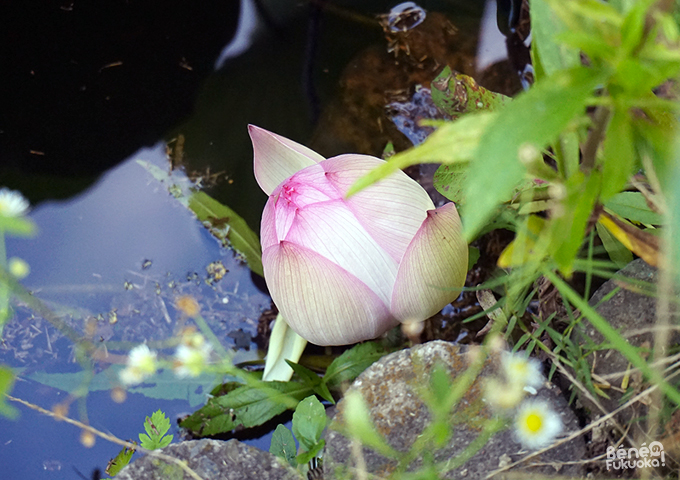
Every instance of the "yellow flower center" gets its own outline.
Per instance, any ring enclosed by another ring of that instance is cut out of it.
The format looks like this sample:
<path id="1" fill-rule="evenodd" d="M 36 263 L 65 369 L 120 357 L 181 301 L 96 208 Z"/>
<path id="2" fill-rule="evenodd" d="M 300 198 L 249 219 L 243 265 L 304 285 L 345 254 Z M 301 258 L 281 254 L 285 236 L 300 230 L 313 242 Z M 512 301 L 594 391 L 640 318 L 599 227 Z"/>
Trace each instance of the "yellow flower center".
<path id="1" fill-rule="evenodd" d="M 536 413 L 532 413 L 526 416 L 526 426 L 529 431 L 533 433 L 537 433 L 541 430 L 543 421 L 542 417 Z"/>

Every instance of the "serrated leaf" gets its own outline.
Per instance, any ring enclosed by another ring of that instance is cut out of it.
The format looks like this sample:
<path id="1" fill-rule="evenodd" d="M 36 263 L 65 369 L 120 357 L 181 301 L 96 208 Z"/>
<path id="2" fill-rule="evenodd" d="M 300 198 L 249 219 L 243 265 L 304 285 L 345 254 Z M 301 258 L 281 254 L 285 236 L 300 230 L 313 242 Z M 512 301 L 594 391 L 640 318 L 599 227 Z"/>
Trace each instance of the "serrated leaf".
<path id="1" fill-rule="evenodd" d="M 228 432 L 239 426 L 247 428 L 260 425 L 289 408 L 294 408 L 299 401 L 312 393 L 310 388 L 297 382 L 261 382 L 256 387 L 245 385 L 234 390 L 223 396 L 211 398 L 206 405 L 182 421 L 180 425 L 199 435 L 205 436 Z"/>
<path id="2" fill-rule="evenodd" d="M 151 439 L 149 435 L 143 434 L 138 434 L 139 438 L 141 447 L 150 450 L 154 450 L 156 447 L 156 442 L 152 439 Z"/>
<path id="3" fill-rule="evenodd" d="M 314 395 L 306 398 L 299 403 L 293 416 L 292 425 L 292 429 L 293 433 L 300 444 L 306 451 L 310 451 L 314 446 L 318 444 L 327 423 L 327 418 L 324 407 Z"/>
<path id="4" fill-rule="evenodd" d="M 611 198 L 605 203 L 605 207 L 622 217 L 631 221 L 647 225 L 661 225 L 663 222 L 663 216 L 651 210 L 644 196 L 639 192 L 621 192 Z"/>
<path id="5" fill-rule="evenodd" d="M 307 368 L 303 366 L 288 360 L 285 362 L 292 368 L 294 372 L 302 381 L 302 383 L 312 389 L 318 384 L 321 383 L 321 377 L 314 372 Z"/>
<path id="6" fill-rule="evenodd" d="M 159 443 L 159 444 L 158 448 L 164 448 L 169 445 L 172 441 L 174 436 L 172 435 L 168 435 L 164 437 L 163 437 Z"/>
<path id="7" fill-rule="evenodd" d="M 366 342 L 356 345 L 351 349 L 346 351 L 332 362 L 327 369 L 323 381 L 330 388 L 338 388 L 345 382 L 351 382 L 362 372 L 380 358 L 390 352 L 385 350 L 378 342 Z"/>
<path id="8" fill-rule="evenodd" d="M 264 277 L 261 259 L 261 248 L 258 236 L 250 229 L 245 220 L 234 211 L 211 197 L 204 192 L 200 191 L 192 194 L 188 202 L 188 206 L 205 225 L 206 223 L 209 231 L 225 245 L 229 245 L 244 256 L 251 270 L 259 275 Z"/>
<path id="9" fill-rule="evenodd" d="M 120 471 L 124 467 L 128 465 L 136 449 L 124 447 L 114 458 L 110 460 L 105 470 L 106 474 L 112 477 L 116 476 Z"/>
<path id="10" fill-rule="evenodd" d="M 289 464 L 293 467 L 297 467 L 296 454 L 297 454 L 295 442 L 293 435 L 290 430 L 283 425 L 279 424 L 275 430 L 272 436 L 269 452 L 274 455 L 285 460 Z"/>
<path id="11" fill-rule="evenodd" d="M 601 81 L 601 75 L 590 69 L 580 67 L 565 71 L 560 71 L 535 84 L 533 88 L 517 97 L 500 112 L 497 117 L 488 127 L 480 140 L 468 173 L 469 182 L 464 194 L 469 201 L 463 208 L 463 222 L 467 239 L 473 239 L 494 214 L 497 206 L 507 198 L 524 177 L 526 169 L 519 158 L 520 147 L 529 147 L 540 150 L 555 139 L 570 122 L 585 115 L 585 108 L 594 89 Z"/>
<path id="12" fill-rule="evenodd" d="M 156 431 L 157 431 L 158 435 L 162 436 L 166 434 L 170 428 L 170 421 L 162 410 L 159 409 L 151 415 L 151 422 L 154 426 Z"/>

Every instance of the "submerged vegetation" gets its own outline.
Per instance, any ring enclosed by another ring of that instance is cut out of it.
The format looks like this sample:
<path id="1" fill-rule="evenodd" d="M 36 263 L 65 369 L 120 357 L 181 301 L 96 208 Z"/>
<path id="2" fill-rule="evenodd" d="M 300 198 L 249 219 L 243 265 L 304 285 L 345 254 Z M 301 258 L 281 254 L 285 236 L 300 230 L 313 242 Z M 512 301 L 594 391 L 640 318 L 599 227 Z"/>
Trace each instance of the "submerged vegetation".
<path id="1" fill-rule="evenodd" d="M 188 294 L 176 297 L 175 306 L 185 325 L 172 342 L 128 348 L 124 367 L 111 370 L 119 394 L 164 371 L 181 378 L 211 374 L 217 382 L 204 405 L 179 424 L 193 437 L 213 436 L 260 426 L 286 411 L 292 411 L 292 431 L 279 424 L 274 433 L 269 451 L 310 478 L 322 469 L 328 406 L 342 398 L 344 425 L 330 424 L 357 444 L 355 455 L 361 460 L 361 445 L 397 462 L 390 478 L 442 478 L 477 454 L 497 432 L 510 428 L 531 457 L 571 438 L 588 434 L 603 422 L 591 412 L 611 418 L 617 437 L 606 440 L 665 460 L 652 475 L 676 478 L 679 464 L 676 429 L 679 407 L 676 285 L 680 283 L 680 175 L 677 86 L 680 69 L 680 30 L 670 1 L 531 0 L 533 86 L 512 99 L 480 87 L 472 78 L 446 69 L 431 76 L 431 99 L 442 118 L 420 121 L 435 130 L 418 146 L 396 153 L 386 161 L 360 155 L 326 159 L 306 147 L 255 127 L 255 156 L 270 161 L 255 176 L 271 198 L 266 210 L 260 240 L 237 213 L 190 185 L 182 185 L 153 165 L 139 162 L 256 274 L 265 277 L 280 312 L 269 349 L 277 372 L 291 368 L 275 382 L 235 363 L 202 315 L 200 301 Z M 431 421 L 407 451 L 396 449 L 375 426 L 366 402 L 356 391 L 343 395 L 352 381 L 381 357 L 420 340 L 426 318 L 459 295 L 466 268 L 472 267 L 465 241 L 488 270 L 483 282 L 468 282 L 461 292 L 474 295 L 483 311 L 466 319 L 468 323 L 484 316 L 489 322 L 478 330 L 464 370 L 453 375 L 446 367 L 434 364 L 417 393 L 429 409 Z M 3 235 L 34 235 L 36 226 L 26 217 L 28 205 L 18 193 L 0 189 L 0 330 L 11 317 L 10 296 L 19 298 L 48 318 L 49 309 L 19 284 L 28 267 L 19 260 L 7 260 Z M 619 285 L 604 301 L 625 289 L 652 295 L 656 300 L 655 323 L 647 328 L 653 341 L 636 342 L 589 303 L 595 286 L 611 278 Z M 146 420 L 140 446 L 127 441 L 106 472 L 114 476 L 139 448 L 147 453 L 172 443 L 169 419 L 159 410 Z M 547 381 L 560 381 L 574 405 L 578 398 L 585 427 L 569 433 L 552 404 L 533 395 Z M 400 324 L 403 332 L 347 349 L 319 371 L 298 363 L 306 341 L 337 345 L 369 340 Z M 479 434 L 443 467 L 431 454 L 454 437 L 453 416 L 489 407 L 489 416 L 468 415 Z M 425 163 L 441 164 L 433 178 L 437 192 L 453 202 L 437 209 L 423 189 L 399 170 Z M 656 284 L 632 279 L 616 271 L 637 257 L 659 270 Z M 627 370 L 605 379 L 595 372 L 599 352 L 614 350 L 623 358 Z M 10 417 L 16 413 L 10 404 L 14 373 L 0 365 L 0 414 Z M 471 408 L 463 399 L 492 357 L 499 357 L 497 372 L 484 378 L 484 389 Z M 84 366 L 94 358 L 94 343 L 59 324 L 76 346 L 76 357 Z M 291 226 L 307 207 L 328 202 L 341 206 L 340 213 L 328 207 L 296 232 Z M 499 231 L 514 233 L 493 256 L 483 248 Z M 573 458 L 601 465 L 595 472 L 606 476 L 602 465 L 614 450 L 621 460 L 631 454 L 609 446 L 607 457 Z M 84 397 L 95 375 L 91 363 L 72 395 Z M 624 421 L 616 414 L 642 398 L 644 409 Z M 614 411 L 602 402 L 613 398 L 621 401 Z M 265 249 L 271 247 L 290 250 L 280 257 Z M 220 278 L 227 272 L 215 265 L 211 274 Z M 405 208 L 387 215 L 395 200 Z M 649 450 L 662 439 L 667 451 Z M 286 233 L 295 232 L 296 251 Z M 288 318 L 295 331 L 280 327 Z M 379 250 L 374 237 L 387 238 Z M 65 412 L 55 408 L 54 417 L 65 418 Z M 407 473 L 418 458 L 419 471 Z M 319 185 L 329 175 L 336 183 Z M 399 278 L 402 261 L 408 272 Z M 351 213 L 363 221 L 347 220 Z"/>

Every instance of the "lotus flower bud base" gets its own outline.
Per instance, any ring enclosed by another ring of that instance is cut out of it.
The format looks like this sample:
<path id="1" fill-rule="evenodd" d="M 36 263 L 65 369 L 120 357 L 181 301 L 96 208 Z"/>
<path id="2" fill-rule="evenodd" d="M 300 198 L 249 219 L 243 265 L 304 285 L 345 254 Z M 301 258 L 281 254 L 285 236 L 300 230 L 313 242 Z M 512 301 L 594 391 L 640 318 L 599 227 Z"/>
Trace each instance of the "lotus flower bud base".
<path id="1" fill-rule="evenodd" d="M 380 159 L 366 155 L 348 154 L 326 159 L 311 150 L 288 139 L 251 125 L 249 129 L 254 148 L 255 175 L 259 185 L 269 197 L 262 216 L 261 229 L 264 275 L 274 302 L 291 328 L 306 340 L 319 345 L 344 345 L 375 338 L 401 322 L 421 321 L 433 315 L 458 296 L 465 279 L 467 268 L 467 249 L 456 207 L 452 202 L 436 209 L 423 188 L 400 170 L 349 198 L 345 198 L 347 191 L 355 181 L 384 162 Z"/>

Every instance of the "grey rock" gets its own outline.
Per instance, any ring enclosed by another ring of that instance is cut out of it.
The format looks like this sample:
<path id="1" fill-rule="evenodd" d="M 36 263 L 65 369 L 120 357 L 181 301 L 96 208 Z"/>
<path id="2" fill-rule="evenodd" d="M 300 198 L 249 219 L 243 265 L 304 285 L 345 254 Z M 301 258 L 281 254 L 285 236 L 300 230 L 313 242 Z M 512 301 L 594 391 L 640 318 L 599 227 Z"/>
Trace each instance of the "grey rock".
<path id="1" fill-rule="evenodd" d="M 642 289 L 634 284 L 628 286 L 620 280 L 611 279 L 602 285 L 591 298 L 589 304 L 617 330 L 635 347 L 652 347 L 654 343 L 654 334 L 648 330 L 656 324 L 656 297 L 644 293 Z M 609 398 L 597 398 L 608 413 L 621 406 L 623 394 L 621 390 L 623 380 L 627 373 L 628 386 L 640 391 L 644 386 L 640 373 L 630 374 L 629 362 L 618 350 L 613 349 L 599 349 L 586 357 L 595 376 L 594 381 L 601 379 L 609 383 L 613 388 L 602 389 Z M 621 275 L 637 280 L 649 283 L 647 290 L 653 289 L 658 279 L 658 270 L 640 259 L 636 259 L 617 273 Z M 584 351 L 588 352 L 606 340 L 601 333 L 585 319 L 581 328 L 577 329 L 577 338 Z M 616 418 L 624 426 L 636 418 L 646 416 L 646 405 L 638 403 L 620 413 Z M 603 414 L 587 397 L 580 397 L 581 402 L 595 415 Z M 680 336 L 675 332 L 668 341 L 671 346 L 680 344 Z M 615 288 L 620 288 L 611 298 L 604 300 Z M 670 322 L 677 325 L 677 311 Z M 644 425 L 634 421 L 635 428 Z"/>
<path id="2" fill-rule="evenodd" d="M 438 362 L 443 363 L 453 380 L 467 369 L 466 347 L 440 341 L 434 341 L 389 355 L 372 365 L 356 379 L 350 389 L 360 392 L 366 402 L 376 428 L 393 448 L 406 453 L 430 423 L 431 415 L 420 394 L 429 384 L 433 365 Z M 490 359 L 450 416 L 453 436 L 445 445 L 427 452 L 441 470 L 444 463 L 460 454 L 479 434 L 481 429 L 492 413 L 481 397 L 483 378 L 495 374 L 495 369 Z M 460 467 L 447 471 L 445 478 L 481 479 L 497 468 L 521 459 L 528 453 L 515 439 L 511 429 L 505 429 L 495 434 L 484 447 Z M 337 413 L 327 434 L 324 461 L 325 478 L 355 478 L 357 463 L 350 440 L 333 428 L 342 430 L 345 401 L 341 400 L 337 406 Z M 514 473 L 520 472 L 580 476 L 583 472 L 581 465 L 559 465 L 563 462 L 583 459 L 585 452 L 584 441 L 579 437 L 540 455 L 513 469 Z M 578 430 L 578 422 L 557 388 L 545 382 L 535 396 L 548 400 L 565 425 L 565 433 Z M 396 462 L 364 446 L 361 453 L 368 473 L 386 477 L 398 467 Z M 416 458 L 407 468 L 410 472 L 422 464 L 422 458 Z"/>
<path id="3" fill-rule="evenodd" d="M 185 441 L 170 445 L 159 452 L 186 461 L 189 467 L 205 480 L 302 480 L 303 478 L 298 472 L 273 455 L 235 440 L 223 441 L 204 439 L 193 441 Z M 126 467 L 116 476 L 117 480 L 183 480 L 192 478 L 177 465 L 155 457 L 148 455 L 138 459 Z"/>

